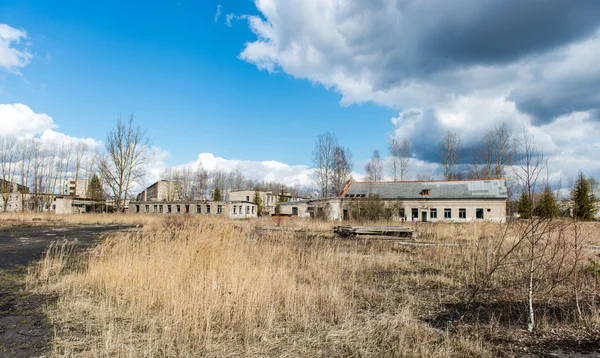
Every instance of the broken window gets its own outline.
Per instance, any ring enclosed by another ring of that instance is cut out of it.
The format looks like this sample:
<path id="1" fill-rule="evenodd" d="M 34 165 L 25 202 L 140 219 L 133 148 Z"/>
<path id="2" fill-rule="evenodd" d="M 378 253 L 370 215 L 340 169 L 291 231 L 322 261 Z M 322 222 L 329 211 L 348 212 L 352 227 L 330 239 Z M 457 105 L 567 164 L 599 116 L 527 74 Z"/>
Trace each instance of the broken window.
<path id="1" fill-rule="evenodd" d="M 420 193 L 421 196 L 429 196 L 431 191 L 431 189 L 423 189 Z"/>
<path id="2" fill-rule="evenodd" d="M 201 214 L 201 205 L 197 205 L 196 208 L 196 212 L 197 214 Z"/>
<path id="3" fill-rule="evenodd" d="M 206 205 L 206 213 L 209 214 L 210 214 L 210 205 Z"/>
<path id="4" fill-rule="evenodd" d="M 219 205 L 217 207 L 217 214 L 221 214 L 222 212 L 222 207 L 223 206 Z"/>
<path id="5" fill-rule="evenodd" d="M 481 208 L 477 208 L 476 211 L 476 218 L 479 219 L 484 219 L 484 210 Z"/>
<path id="6" fill-rule="evenodd" d="M 418 218 L 418 208 L 413 208 L 412 211 L 412 218 Z"/>

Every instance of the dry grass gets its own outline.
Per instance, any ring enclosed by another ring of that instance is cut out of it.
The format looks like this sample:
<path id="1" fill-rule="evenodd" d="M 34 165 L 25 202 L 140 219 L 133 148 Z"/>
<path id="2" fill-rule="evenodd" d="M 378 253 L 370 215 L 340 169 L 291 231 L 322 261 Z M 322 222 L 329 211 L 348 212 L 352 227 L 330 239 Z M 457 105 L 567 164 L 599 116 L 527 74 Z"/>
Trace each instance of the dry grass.
<path id="1" fill-rule="evenodd" d="M 107 225 L 112 224 L 135 225 L 143 225 L 157 220 L 156 216 L 148 215 L 134 215 L 112 214 L 80 214 L 58 215 L 51 213 L 18 213 L 0 212 L 0 228 L 7 228 L 26 225 L 41 225 L 45 226 L 52 225 L 58 226 L 67 225 Z"/>
<path id="2" fill-rule="evenodd" d="M 268 220 L 237 222 L 211 217 L 152 218 L 140 231 L 113 235 L 86 255 L 66 266 L 70 251 L 64 247 L 56 247 L 30 276 L 34 290 L 57 292 L 60 298 L 51 315 L 57 327 L 53 348 L 54 356 L 108 356 L 112 357 L 171 356 L 401 356 L 426 357 L 495 356 L 504 351 L 498 344 L 485 342 L 515 327 L 503 327 L 497 316 L 480 322 L 460 324 L 440 330 L 432 327 L 445 320 L 440 315 L 447 305 L 460 305 L 491 250 L 478 244 L 482 239 L 502 235 L 505 225 L 488 223 L 461 225 L 421 225 L 421 236 L 433 240 L 463 242 L 461 247 L 432 246 L 424 247 L 400 246 L 390 241 L 335 240 L 327 233 L 334 224 L 306 221 L 286 222 L 288 226 L 310 228 L 314 233 L 284 231 L 268 232 L 257 230 L 256 225 L 273 225 Z M 518 272 L 508 270 L 500 275 L 482 296 L 485 302 L 499 302 L 491 298 L 495 291 L 497 296 L 504 278 L 518 278 Z M 509 301 L 522 296 L 521 287 L 509 287 L 500 292 Z M 599 325 L 597 311 L 587 309 L 586 326 Z M 540 327 L 555 326 L 555 319 L 541 319 Z M 569 325 L 582 323 L 562 319 L 562 323 Z M 457 319 L 450 315 L 445 321 Z"/>

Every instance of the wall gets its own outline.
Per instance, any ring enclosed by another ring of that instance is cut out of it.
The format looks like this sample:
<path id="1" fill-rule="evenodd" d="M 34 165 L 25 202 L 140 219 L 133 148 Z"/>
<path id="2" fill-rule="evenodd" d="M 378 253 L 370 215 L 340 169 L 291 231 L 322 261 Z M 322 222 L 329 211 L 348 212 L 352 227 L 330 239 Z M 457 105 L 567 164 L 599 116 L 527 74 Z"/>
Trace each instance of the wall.
<path id="1" fill-rule="evenodd" d="M 490 199 L 486 200 L 482 199 L 444 200 L 437 200 L 421 199 L 419 200 L 382 200 L 383 204 L 387 206 L 395 208 L 395 220 L 401 220 L 399 210 L 402 206 L 405 211 L 405 215 L 408 221 L 412 221 L 412 209 L 417 209 L 418 215 L 414 221 L 422 221 L 422 217 L 423 211 L 427 213 L 426 221 L 449 221 L 464 222 L 476 220 L 476 209 L 479 208 L 483 209 L 484 219 L 493 221 L 506 222 L 506 199 Z M 365 201 L 359 200 L 351 200 L 345 199 L 342 206 L 344 210 L 352 210 L 356 204 Z M 451 209 L 452 218 L 448 219 L 444 219 L 444 209 Z M 459 209 L 466 209 L 466 218 L 459 218 Z M 437 209 L 437 218 L 431 218 L 431 209 Z"/>
<path id="2" fill-rule="evenodd" d="M 130 202 L 127 212 L 129 214 L 135 214 L 152 213 L 170 215 L 222 215 L 233 219 L 250 218 L 257 217 L 257 206 L 251 203 L 241 202 L 219 202 L 209 201 L 207 202 Z M 242 207 L 242 212 L 238 211 L 240 206 Z"/>

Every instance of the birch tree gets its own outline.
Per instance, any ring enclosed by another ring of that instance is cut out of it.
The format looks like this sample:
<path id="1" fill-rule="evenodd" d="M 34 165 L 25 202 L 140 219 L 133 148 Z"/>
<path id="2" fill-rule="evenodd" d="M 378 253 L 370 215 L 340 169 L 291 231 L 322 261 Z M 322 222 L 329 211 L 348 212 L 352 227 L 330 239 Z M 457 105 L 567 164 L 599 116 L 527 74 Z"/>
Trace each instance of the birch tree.
<path id="1" fill-rule="evenodd" d="M 409 140 L 405 138 L 400 142 L 395 139 L 391 139 L 388 144 L 389 152 L 392 158 L 391 169 L 391 173 L 394 181 L 404 181 L 406 177 L 409 161 L 411 156 L 410 149 L 410 145 Z"/>
<path id="2" fill-rule="evenodd" d="M 441 157 L 441 163 L 443 167 L 445 180 L 451 180 L 456 179 L 457 175 L 457 171 L 456 166 L 459 159 L 459 154 L 461 143 L 461 138 L 456 132 L 448 131 L 442 141 L 440 145 Z"/>
<path id="3" fill-rule="evenodd" d="M 0 160 L 1 188 L 1 192 L 3 203 L 3 210 L 7 212 L 7 206 L 10 193 L 14 190 L 13 186 L 14 174 L 14 170 L 13 172 L 15 161 L 16 147 L 17 141 L 15 136 L 0 136 Z"/>
<path id="4" fill-rule="evenodd" d="M 144 166 L 148 160 L 148 139 L 145 130 L 138 126 L 134 126 L 134 117 L 132 113 L 128 121 L 123 121 L 119 114 L 116 126 L 109 132 L 105 144 L 106 154 L 100 159 L 99 168 L 103 181 L 114 202 L 115 208 L 118 212 L 124 209 L 126 199 L 129 197 L 131 187 L 133 183 L 141 179 L 144 173 Z"/>
<path id="5" fill-rule="evenodd" d="M 338 145 L 338 141 L 336 135 L 329 132 L 319 135 L 315 143 L 315 147 L 312 154 L 313 160 L 314 180 L 316 185 L 319 189 L 320 197 L 327 197 L 332 193 L 331 189 L 331 185 L 333 174 L 333 169 L 335 150 Z"/>

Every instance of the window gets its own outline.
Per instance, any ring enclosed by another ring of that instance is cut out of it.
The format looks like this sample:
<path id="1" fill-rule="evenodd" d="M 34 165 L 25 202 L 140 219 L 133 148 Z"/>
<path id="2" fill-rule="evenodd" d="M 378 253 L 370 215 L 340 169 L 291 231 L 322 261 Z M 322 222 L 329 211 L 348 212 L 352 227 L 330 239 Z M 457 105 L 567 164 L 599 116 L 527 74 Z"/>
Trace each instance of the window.
<path id="1" fill-rule="evenodd" d="M 180 211 L 180 205 L 176 205 L 176 212 L 179 213 L 180 213 L 181 209 Z"/>
<path id="2" fill-rule="evenodd" d="M 452 217 L 452 210 L 449 208 L 445 208 L 444 211 L 444 219 L 451 219 Z"/>
<path id="3" fill-rule="evenodd" d="M 236 214 L 237 212 L 236 208 L 237 208 L 234 204 L 233 209 L 233 214 Z"/>
<path id="4" fill-rule="evenodd" d="M 483 208 L 477 208 L 476 211 L 476 218 L 479 219 L 484 219 L 484 212 Z"/>
<path id="5" fill-rule="evenodd" d="M 417 218 L 418 220 L 418 208 L 413 208 L 412 211 L 412 218 Z"/>
<path id="6" fill-rule="evenodd" d="M 209 214 L 210 214 L 210 205 L 206 205 L 206 213 Z"/>
<path id="7" fill-rule="evenodd" d="M 217 208 L 217 214 L 221 214 L 222 212 L 222 205 L 218 205 Z"/>
<path id="8" fill-rule="evenodd" d="M 242 205 L 239 205 L 239 214 L 243 214 L 243 212 Z"/>
<path id="9" fill-rule="evenodd" d="M 464 208 L 460 208 L 459 211 L 459 219 L 466 219 L 466 209 Z"/>
<path id="10" fill-rule="evenodd" d="M 249 202 L 250 201 L 250 197 L 248 196 L 246 196 L 246 201 Z"/>
<path id="11" fill-rule="evenodd" d="M 145 207 L 145 212 L 150 212 L 150 207 L 151 206 L 147 205 Z"/>
<path id="12" fill-rule="evenodd" d="M 256 213 L 255 212 L 255 208 L 253 205 L 252 210 L 252 214 Z"/>
<path id="13" fill-rule="evenodd" d="M 140 211 L 140 205 L 135 205 L 136 214 L 137 213 L 141 212 Z"/>
<path id="14" fill-rule="evenodd" d="M 201 214 L 201 205 L 197 205 L 196 208 L 196 212 L 197 214 Z"/>
<path id="15" fill-rule="evenodd" d="M 172 212 L 172 208 L 171 205 L 167 205 L 167 213 L 171 213 Z"/>
<path id="16" fill-rule="evenodd" d="M 423 189 L 420 193 L 421 196 L 429 196 L 431 191 L 431 189 Z"/>
<path id="17" fill-rule="evenodd" d="M 250 212 L 250 206 L 247 206 L 246 209 L 246 214 L 249 214 Z"/>
<path id="18" fill-rule="evenodd" d="M 433 219 L 437 219 L 437 208 L 431 208 L 430 211 L 430 218 Z"/>
<path id="19" fill-rule="evenodd" d="M 155 205 L 153 207 L 153 212 L 156 212 L 154 213 L 158 212 L 158 207 L 159 206 Z"/>
<path id="20" fill-rule="evenodd" d="M 159 213 L 162 213 L 163 211 L 163 205 L 159 205 Z"/>
<path id="21" fill-rule="evenodd" d="M 405 208 L 401 207 L 403 208 L 399 208 L 399 215 L 401 218 L 405 218 L 406 214 L 405 213 Z"/>
<path id="22" fill-rule="evenodd" d="M 298 207 L 292 207 L 292 215 L 297 216 L 298 214 Z"/>

